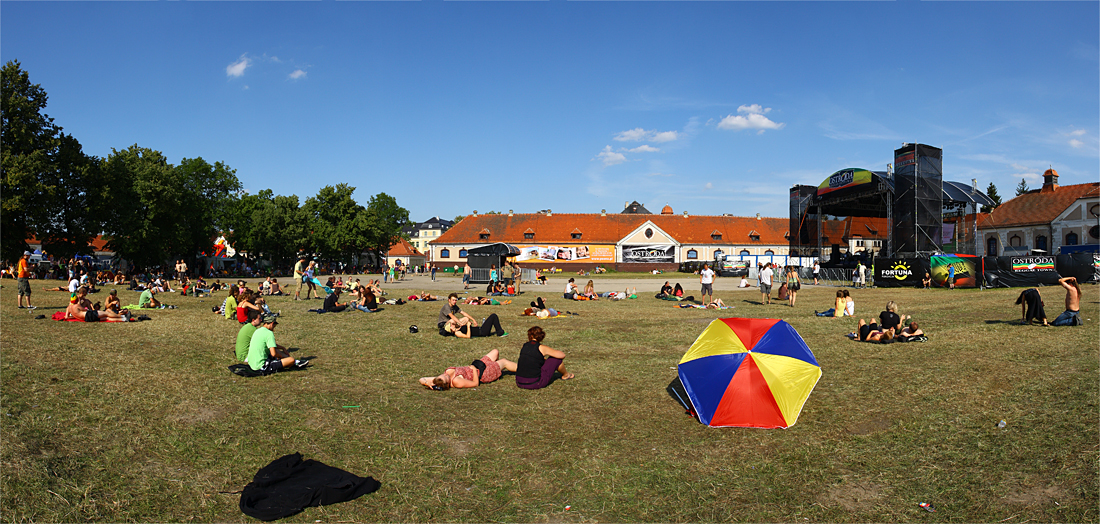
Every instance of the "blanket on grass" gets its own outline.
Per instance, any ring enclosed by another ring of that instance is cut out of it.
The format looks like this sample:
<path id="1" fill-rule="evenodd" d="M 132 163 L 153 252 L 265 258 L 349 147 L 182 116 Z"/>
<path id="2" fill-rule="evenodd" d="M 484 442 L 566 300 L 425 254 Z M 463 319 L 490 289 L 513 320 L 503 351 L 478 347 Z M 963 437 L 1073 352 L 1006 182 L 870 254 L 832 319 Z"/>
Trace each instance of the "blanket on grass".
<path id="1" fill-rule="evenodd" d="M 378 490 L 381 484 L 371 477 L 364 478 L 314 460 L 304 460 L 298 452 L 280 458 L 259 470 L 252 481 L 243 489 L 239 505 L 242 512 L 263 521 L 270 521 L 295 515 L 307 507 L 327 505 L 353 500 L 361 496 Z"/>

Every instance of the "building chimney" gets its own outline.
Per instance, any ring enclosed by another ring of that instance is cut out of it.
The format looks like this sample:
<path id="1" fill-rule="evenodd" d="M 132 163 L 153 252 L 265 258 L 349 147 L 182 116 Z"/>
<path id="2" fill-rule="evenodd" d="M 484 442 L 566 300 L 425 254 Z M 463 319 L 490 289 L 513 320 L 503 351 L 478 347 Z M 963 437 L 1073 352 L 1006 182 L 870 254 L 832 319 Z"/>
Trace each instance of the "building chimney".
<path id="1" fill-rule="evenodd" d="M 547 211 L 546 216 L 548 217 L 552 216 L 552 211 L 551 209 L 547 209 Z"/>
<path id="2" fill-rule="evenodd" d="M 1043 176 L 1044 180 L 1040 193 L 1048 193 L 1056 191 L 1058 187 L 1058 173 L 1051 168 L 1046 170 Z"/>
<path id="3" fill-rule="evenodd" d="M 757 213 L 756 215 L 756 219 L 759 220 L 761 220 L 761 216 L 760 213 Z"/>
<path id="4" fill-rule="evenodd" d="M 511 209 L 509 209 L 508 216 L 511 217 L 513 216 L 513 210 Z"/>
<path id="5" fill-rule="evenodd" d="M 685 210 L 683 213 L 683 217 L 686 218 L 690 217 L 689 216 L 688 212 Z"/>
<path id="6" fill-rule="evenodd" d="M 606 216 L 606 209 L 601 209 L 601 216 Z"/>
<path id="7" fill-rule="evenodd" d="M 473 210 L 473 217 L 477 217 L 478 215 L 478 214 L 477 210 Z"/>

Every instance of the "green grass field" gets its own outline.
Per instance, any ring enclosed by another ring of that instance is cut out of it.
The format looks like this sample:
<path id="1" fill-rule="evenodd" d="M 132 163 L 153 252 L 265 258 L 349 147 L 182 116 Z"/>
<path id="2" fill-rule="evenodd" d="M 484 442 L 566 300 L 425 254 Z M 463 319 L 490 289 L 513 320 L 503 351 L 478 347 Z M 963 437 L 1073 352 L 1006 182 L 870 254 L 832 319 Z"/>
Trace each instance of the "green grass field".
<path id="1" fill-rule="evenodd" d="M 15 282 L 4 280 L 0 309 L 2 356 L 0 410 L 0 505 L 4 522 L 141 521 L 252 521 L 238 510 L 239 492 L 260 467 L 292 451 L 382 482 L 381 490 L 351 502 L 306 510 L 288 520 L 308 522 L 392 521 L 411 522 L 783 521 L 788 522 L 1097 522 L 1098 512 L 1100 298 L 1095 285 L 1084 287 L 1083 328 L 1021 327 L 1018 290 L 854 289 L 858 316 L 875 317 L 892 298 L 930 334 L 929 343 L 881 345 L 854 343 L 843 336 L 856 327 L 853 320 L 814 317 L 812 310 L 830 308 L 836 288 L 804 288 L 797 308 L 760 305 L 756 289 L 718 292 L 733 311 L 682 310 L 650 297 L 666 274 L 637 300 L 565 303 L 557 285 L 530 288 L 511 305 L 463 307 L 478 318 L 497 312 L 510 336 L 502 339 L 446 340 L 434 332 L 440 302 L 387 306 L 383 312 L 315 315 L 304 310 L 321 304 L 273 297 L 268 303 L 282 314 L 277 340 L 316 360 L 309 370 L 246 379 L 228 373 L 237 326 L 209 313 L 225 294 L 203 299 L 162 296 L 180 309 L 149 312 L 152 321 L 128 324 L 86 324 L 33 319 L 65 306 L 68 294 L 35 290 L 36 313 L 16 309 Z M 680 357 L 712 319 L 721 317 L 781 317 L 796 328 L 819 359 L 824 373 L 795 426 L 785 430 L 708 428 L 687 417 L 665 391 Z M 545 343 L 568 354 L 567 365 L 578 377 L 535 392 L 518 389 L 511 377 L 474 389 L 432 393 L 415 380 L 467 362 L 495 348 L 514 360 L 528 327 L 538 324 L 549 333 Z M 540 321 L 518 314 L 537 293 L 580 316 Z M 1062 290 L 1042 288 L 1051 318 L 1062 310 Z M 422 281 L 387 286 L 391 298 L 423 289 Z M 619 287 L 614 278 L 595 277 L 599 288 Z M 123 303 L 136 303 L 138 293 L 121 291 Z M 935 504 L 936 513 L 922 511 L 920 501 Z"/>

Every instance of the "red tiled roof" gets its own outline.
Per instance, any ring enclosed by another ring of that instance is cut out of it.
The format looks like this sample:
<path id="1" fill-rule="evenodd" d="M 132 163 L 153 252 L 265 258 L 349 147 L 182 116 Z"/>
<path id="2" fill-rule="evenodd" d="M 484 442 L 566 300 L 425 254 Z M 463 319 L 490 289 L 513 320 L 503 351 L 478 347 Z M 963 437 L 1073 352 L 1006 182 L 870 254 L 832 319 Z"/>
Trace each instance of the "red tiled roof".
<path id="1" fill-rule="evenodd" d="M 431 243 L 436 244 L 458 244 L 484 242 L 479 239 L 479 233 L 486 229 L 492 232 L 489 241 L 522 244 L 575 243 L 570 233 L 583 230 L 585 244 L 614 244 L 648 221 L 652 223 L 682 244 L 760 245 L 780 245 L 788 243 L 785 237 L 790 221 L 785 218 L 768 218 L 717 216 L 641 215 L 635 214 L 554 214 L 549 216 L 542 214 L 502 214 L 467 216 Z M 728 233 L 719 241 L 712 240 L 711 233 L 714 229 Z M 760 235 L 760 241 L 751 241 L 748 233 L 754 230 Z M 534 240 L 524 238 L 524 231 L 534 231 Z"/>
<path id="2" fill-rule="evenodd" d="M 395 257 L 405 257 L 409 256 L 418 257 L 423 257 L 425 255 L 412 246 L 408 241 L 401 239 L 398 243 L 391 247 L 386 256 Z"/>
<path id="3" fill-rule="evenodd" d="M 979 222 L 979 229 L 987 229 L 1029 225 L 1042 225 L 1049 224 L 1077 200 L 1081 198 L 1095 197 L 1100 194 L 1100 182 L 1063 186 L 1059 186 L 1056 190 L 1044 192 L 1040 189 L 1035 189 L 1005 202 Z"/>

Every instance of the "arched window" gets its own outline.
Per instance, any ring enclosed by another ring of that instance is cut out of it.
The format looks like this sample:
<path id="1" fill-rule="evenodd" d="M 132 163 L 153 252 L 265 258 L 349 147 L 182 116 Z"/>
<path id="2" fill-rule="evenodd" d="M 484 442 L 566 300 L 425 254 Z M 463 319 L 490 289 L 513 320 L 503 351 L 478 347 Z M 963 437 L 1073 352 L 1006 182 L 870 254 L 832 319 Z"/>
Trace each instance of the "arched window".
<path id="1" fill-rule="evenodd" d="M 1079 241 L 1079 238 L 1076 232 L 1071 232 L 1066 235 L 1065 240 L 1065 245 L 1077 245 Z"/>
<path id="2" fill-rule="evenodd" d="M 440 250 L 440 257 L 443 258 L 448 258 L 450 257 L 450 253 L 449 249 L 445 248 Z"/>
<path id="3" fill-rule="evenodd" d="M 713 255 L 716 260 L 721 258 L 724 254 L 723 250 L 719 249 L 716 249 L 713 253 Z"/>
<path id="4" fill-rule="evenodd" d="M 744 249 L 740 251 L 740 255 L 743 256 L 749 256 L 750 254 L 748 250 L 744 250 Z"/>
<path id="5" fill-rule="evenodd" d="M 996 237 L 990 237 L 987 241 L 987 251 L 986 256 L 998 256 L 998 252 L 997 245 L 998 242 Z"/>
<path id="6" fill-rule="evenodd" d="M 1012 235 L 1014 236 L 1010 237 L 1009 242 L 1010 246 L 1016 247 L 1020 247 L 1022 244 L 1022 238 L 1017 235 Z"/>
<path id="7" fill-rule="evenodd" d="M 774 251 L 769 249 L 770 250 L 766 250 L 764 253 L 765 256 L 770 256 L 774 255 Z"/>
<path id="8" fill-rule="evenodd" d="M 462 258 L 466 258 L 468 255 L 468 250 L 464 249 L 460 249 L 459 253 L 459 257 Z"/>
<path id="9" fill-rule="evenodd" d="M 1035 238 L 1035 249 L 1047 250 L 1047 237 L 1040 235 Z"/>
<path id="10" fill-rule="evenodd" d="M 698 255 L 697 250 L 692 249 L 688 251 L 687 250 L 687 255 L 686 255 L 688 259 L 697 259 Z"/>

